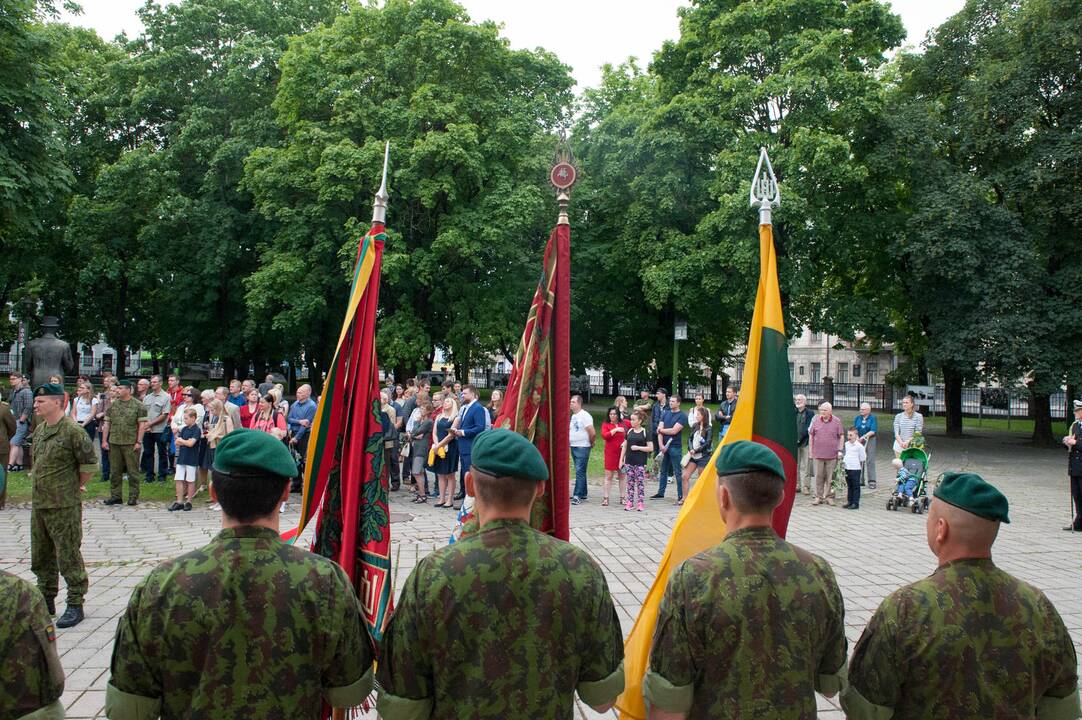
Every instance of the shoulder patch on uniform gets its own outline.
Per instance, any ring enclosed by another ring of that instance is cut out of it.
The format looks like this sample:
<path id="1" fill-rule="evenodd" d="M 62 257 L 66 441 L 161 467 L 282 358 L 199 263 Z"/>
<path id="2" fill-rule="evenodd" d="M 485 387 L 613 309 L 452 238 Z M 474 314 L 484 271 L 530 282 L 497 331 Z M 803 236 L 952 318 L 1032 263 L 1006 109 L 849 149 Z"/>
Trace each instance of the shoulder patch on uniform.
<path id="1" fill-rule="evenodd" d="M 55 642 L 56 638 L 56 632 L 55 627 L 52 623 L 45 628 L 45 633 L 46 637 L 49 642 Z"/>

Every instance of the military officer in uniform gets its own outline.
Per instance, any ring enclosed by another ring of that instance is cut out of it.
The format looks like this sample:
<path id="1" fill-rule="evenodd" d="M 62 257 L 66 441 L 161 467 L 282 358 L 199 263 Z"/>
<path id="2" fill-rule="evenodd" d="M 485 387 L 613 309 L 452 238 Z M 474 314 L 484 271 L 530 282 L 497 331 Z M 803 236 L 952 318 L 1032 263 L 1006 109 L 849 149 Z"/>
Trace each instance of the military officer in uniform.
<path id="1" fill-rule="evenodd" d="M 383 720 L 407 718 L 533 719 L 560 720 L 573 718 L 573 694 L 600 712 L 607 710 L 623 690 L 623 636 L 603 572 L 584 550 L 534 530 L 529 524 L 531 506 L 543 493 L 549 473 L 538 450 L 524 437 L 507 429 L 490 429 L 476 436 L 466 481 L 467 493 L 475 498 L 480 531 L 423 558 L 406 581 L 395 612 L 384 634 L 377 674 L 380 690 L 376 707 Z"/>
<path id="2" fill-rule="evenodd" d="M 816 714 L 815 691 L 830 696 L 840 691 L 847 652 L 842 595 L 827 561 L 779 538 L 771 524 L 773 510 L 783 501 L 784 467 L 775 452 L 760 443 L 739 440 L 724 447 L 716 459 L 718 506 L 728 534 L 720 544 L 686 560 L 672 573 L 660 606 L 643 692 L 652 720 L 679 718 L 738 718 L 813 719 Z"/>
<path id="3" fill-rule="evenodd" d="M 32 501 L 31 522 L 31 567 L 50 613 L 55 613 L 55 597 L 58 591 L 59 574 L 63 574 L 67 587 L 67 608 L 57 622 L 59 628 L 72 627 L 83 620 L 83 602 L 88 586 L 88 579 L 81 554 L 82 524 L 81 496 L 97 467 L 97 459 L 91 442 L 85 430 L 64 413 L 64 388 L 56 384 L 45 384 L 36 388 L 34 394 L 34 409 L 39 421 L 33 435 Z"/>
<path id="4" fill-rule="evenodd" d="M 927 517 L 927 540 L 940 565 L 933 575 L 896 591 L 879 606 L 857 644 L 849 669 L 849 684 L 842 696 L 842 705 L 851 720 L 875 719 L 946 718 L 961 720 L 996 718 L 1074 719 L 1080 716 L 1076 655 L 1070 635 L 1053 605 L 1042 592 L 995 567 L 990 552 L 1001 524 L 1009 521 L 1007 499 L 993 486 L 974 473 L 946 473 L 937 488 Z"/>
<path id="5" fill-rule="evenodd" d="M 181 717 L 266 719 L 319 717 L 324 701 L 335 708 L 361 705 L 372 689 L 373 644 L 363 624 L 362 609 L 346 574 L 335 562 L 282 542 L 279 535 L 279 505 L 287 500 L 297 465 L 285 445 L 268 433 L 242 429 L 225 436 L 216 448 L 210 497 L 221 505 L 223 529 L 209 545 L 159 565 L 136 587 L 117 627 L 106 695 L 106 716 L 128 720 Z"/>
<path id="6" fill-rule="evenodd" d="M 128 506 L 136 506 L 139 497 L 140 481 L 139 454 L 141 450 L 143 435 L 146 429 L 147 411 L 142 401 L 132 397 L 132 382 L 123 378 L 117 384 L 117 397 L 111 404 L 105 416 L 102 434 L 102 450 L 109 452 L 110 464 L 110 498 L 104 501 L 105 506 L 122 504 L 123 478 L 127 473 L 129 485 Z"/>
<path id="7" fill-rule="evenodd" d="M 1082 401 L 1074 400 L 1073 405 L 1075 420 L 1071 425 L 1067 436 L 1063 437 L 1063 443 L 1068 449 L 1068 471 L 1074 516 L 1071 523 L 1062 529 L 1066 531 L 1082 531 Z"/>
<path id="8" fill-rule="evenodd" d="M 20 720 L 59 720 L 65 716 L 60 699 L 64 686 L 64 674 L 58 655 L 53 621 L 38 590 L 28 582 L 4 571 L 0 571 L 0 718 Z"/>

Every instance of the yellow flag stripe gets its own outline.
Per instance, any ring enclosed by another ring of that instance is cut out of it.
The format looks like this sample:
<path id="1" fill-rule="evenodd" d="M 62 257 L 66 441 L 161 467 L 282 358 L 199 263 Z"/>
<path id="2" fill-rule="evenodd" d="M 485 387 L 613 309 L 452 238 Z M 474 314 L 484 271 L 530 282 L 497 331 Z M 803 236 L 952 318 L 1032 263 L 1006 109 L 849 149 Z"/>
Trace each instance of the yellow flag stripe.
<path id="1" fill-rule="evenodd" d="M 671 573 L 686 559 L 720 542 L 726 534 L 726 528 L 720 517 L 716 499 L 716 472 L 714 463 L 723 446 L 736 441 L 752 439 L 758 383 L 756 370 L 759 366 L 762 332 L 765 326 L 785 334 L 771 225 L 760 225 L 761 268 L 755 307 L 750 331 L 740 398 L 734 418 L 725 437 L 715 450 L 710 463 L 702 472 L 689 492 L 678 515 L 654 580 L 625 645 L 625 691 L 615 703 L 622 720 L 646 720 L 647 715 L 640 682 L 648 669 L 649 655 L 660 604 Z"/>

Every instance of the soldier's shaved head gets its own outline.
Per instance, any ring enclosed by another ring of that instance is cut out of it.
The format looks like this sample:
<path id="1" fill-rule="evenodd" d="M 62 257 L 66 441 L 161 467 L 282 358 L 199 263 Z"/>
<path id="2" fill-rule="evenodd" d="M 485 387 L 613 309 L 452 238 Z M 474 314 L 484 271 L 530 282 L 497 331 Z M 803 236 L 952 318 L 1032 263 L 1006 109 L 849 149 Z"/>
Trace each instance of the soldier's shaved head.
<path id="1" fill-rule="evenodd" d="M 942 500 L 933 499 L 928 514 L 926 529 L 928 546 L 942 564 L 958 559 L 991 557 L 991 549 L 999 530 L 1000 522 L 980 517 Z"/>

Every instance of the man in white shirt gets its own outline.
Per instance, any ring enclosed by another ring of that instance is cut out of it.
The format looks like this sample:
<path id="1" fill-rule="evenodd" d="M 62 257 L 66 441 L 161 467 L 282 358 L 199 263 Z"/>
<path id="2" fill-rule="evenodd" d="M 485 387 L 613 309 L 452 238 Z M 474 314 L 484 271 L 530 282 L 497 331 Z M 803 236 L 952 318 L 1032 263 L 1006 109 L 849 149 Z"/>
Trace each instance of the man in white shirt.
<path id="1" fill-rule="evenodd" d="M 584 501 L 587 496 L 587 467 L 591 449 L 596 438 L 596 433 L 591 415 L 582 408 L 582 399 L 580 395 L 573 395 L 571 400 L 570 408 L 571 412 L 569 434 L 570 451 L 575 467 L 575 485 L 570 504 L 577 505 Z"/>

